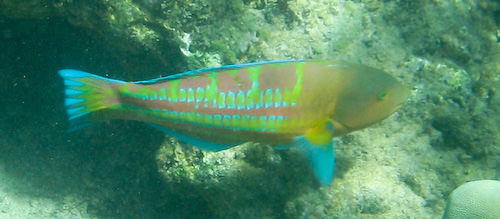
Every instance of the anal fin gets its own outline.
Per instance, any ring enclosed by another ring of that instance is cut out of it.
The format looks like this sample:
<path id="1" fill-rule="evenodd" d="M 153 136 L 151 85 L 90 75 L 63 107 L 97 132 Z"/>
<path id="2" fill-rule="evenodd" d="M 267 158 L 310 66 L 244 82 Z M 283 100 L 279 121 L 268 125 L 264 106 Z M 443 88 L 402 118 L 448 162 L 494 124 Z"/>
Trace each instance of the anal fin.
<path id="1" fill-rule="evenodd" d="M 178 139 L 188 144 L 199 148 L 205 150 L 215 152 L 225 150 L 235 146 L 237 145 L 224 144 L 220 144 L 214 143 L 200 139 L 196 138 L 174 131 L 153 123 L 148 123 L 149 125 L 158 129 L 169 135 Z"/>

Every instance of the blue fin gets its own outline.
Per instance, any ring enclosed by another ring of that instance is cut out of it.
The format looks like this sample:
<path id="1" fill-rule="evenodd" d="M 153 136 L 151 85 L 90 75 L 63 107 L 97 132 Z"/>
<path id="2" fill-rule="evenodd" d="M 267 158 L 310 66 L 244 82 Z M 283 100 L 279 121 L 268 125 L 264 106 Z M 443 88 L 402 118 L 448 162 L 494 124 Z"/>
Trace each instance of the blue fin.
<path id="1" fill-rule="evenodd" d="M 193 75 L 204 72 L 213 71 L 225 70 L 227 69 L 238 68 L 267 64 L 275 64 L 279 63 L 294 62 L 299 60 L 293 59 L 287 59 L 285 60 L 276 60 L 268 61 L 256 62 L 237 64 L 228 65 L 217 67 L 206 68 L 189 71 L 181 73 L 179 73 L 167 76 L 149 80 L 140 81 L 136 81 L 133 83 L 142 84 L 147 84 L 156 83 L 162 81 L 182 78 L 183 77 Z"/>
<path id="2" fill-rule="evenodd" d="M 78 79 L 87 77 L 90 78 L 94 78 L 103 80 L 109 82 L 125 84 L 126 82 L 119 80 L 104 77 L 86 72 L 78 70 L 72 69 L 63 69 L 58 71 L 59 75 L 63 78 L 66 86 L 81 86 L 85 85 L 77 80 Z M 72 84 L 75 83 L 77 84 Z"/>
<path id="3" fill-rule="evenodd" d="M 217 144 L 207 141 L 199 139 L 168 129 L 156 124 L 152 123 L 147 123 L 150 125 L 162 131 L 167 134 L 180 140 L 186 143 L 197 147 L 204 150 L 215 152 L 224 150 L 236 146 L 236 145 Z"/>
<path id="4" fill-rule="evenodd" d="M 126 83 L 119 80 L 111 79 L 100 76 L 77 70 L 69 69 L 64 69 L 57 72 L 63 78 L 65 87 L 65 102 L 66 112 L 71 125 L 68 131 L 73 131 L 93 124 L 93 122 L 88 116 L 92 113 L 99 110 L 107 108 L 111 106 L 108 102 L 109 98 L 113 98 L 113 96 L 105 95 L 110 88 L 109 83 Z"/>
<path id="5" fill-rule="evenodd" d="M 333 178 L 334 172 L 335 163 L 334 144 L 333 139 L 328 143 L 324 145 L 316 145 L 310 142 L 306 137 L 302 136 L 294 137 L 294 142 L 288 147 L 293 147 L 298 149 L 301 154 L 306 157 L 312 167 L 316 177 L 322 186 L 328 186 L 331 182 Z M 287 145 L 280 146 L 278 147 L 287 147 Z"/>

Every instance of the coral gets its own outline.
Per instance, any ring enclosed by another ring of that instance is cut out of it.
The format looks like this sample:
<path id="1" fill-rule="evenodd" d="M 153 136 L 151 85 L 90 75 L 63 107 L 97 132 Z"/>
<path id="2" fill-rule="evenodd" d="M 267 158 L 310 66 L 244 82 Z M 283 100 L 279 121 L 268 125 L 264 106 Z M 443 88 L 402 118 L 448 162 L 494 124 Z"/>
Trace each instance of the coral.
<path id="1" fill-rule="evenodd" d="M 112 65 L 124 65 L 123 69 L 137 72 L 118 75 L 122 79 L 145 79 L 182 71 L 231 63 L 288 58 L 338 59 L 361 63 L 380 68 L 397 77 L 413 90 L 407 104 L 392 117 L 367 129 L 336 139 L 337 173 L 331 187 L 318 188 L 306 162 L 293 151 L 276 151 L 268 146 L 250 143 L 217 153 L 202 151 L 169 139 L 164 142 L 155 155 L 162 183 L 151 187 L 161 190 L 170 204 L 182 199 L 178 212 L 163 217 L 189 217 L 193 206 L 200 206 L 215 218 L 228 217 L 351 218 L 402 218 L 406 217 L 433 218 L 441 216 L 445 207 L 445 197 L 460 182 L 482 179 L 498 179 L 499 147 L 500 99 L 498 92 L 500 66 L 499 3 L 492 0 L 475 1 L 463 0 L 389 1 L 368 0 L 348 1 L 314 0 L 238 0 L 234 1 L 212 0 L 117 0 L 99 1 L 69 0 L 22 1 L 4 0 L 0 2 L 2 17 L 31 19 L 62 17 L 103 45 L 117 57 L 112 64 L 100 66 L 113 73 Z M 135 194 L 157 194 L 143 188 L 146 184 L 121 190 L 123 194 L 106 205 L 98 204 L 106 209 L 116 207 L 124 198 L 127 203 L 124 212 L 130 208 L 139 212 L 155 212 L 162 202 L 152 197 L 147 204 Z M 107 169 L 117 162 L 122 142 L 108 141 L 115 156 L 94 169 Z M 148 173 L 134 175 L 122 170 L 120 173 L 141 182 Z M 107 181 L 110 191 L 124 176 L 119 175 L 115 181 Z M 145 143 L 138 140 L 133 148 Z M 88 190 L 103 189 L 96 185 Z M 5 29 L 5 35 L 16 36 Z M 110 192 L 103 196 L 111 197 L 115 194 Z M 86 181 L 94 181 L 90 175 Z"/>
<path id="2" fill-rule="evenodd" d="M 492 180 L 479 180 L 466 183 L 460 186 L 451 193 L 447 203 L 443 218 L 447 219 L 483 218 L 497 218 L 500 214 L 500 192 L 500 181 Z"/>

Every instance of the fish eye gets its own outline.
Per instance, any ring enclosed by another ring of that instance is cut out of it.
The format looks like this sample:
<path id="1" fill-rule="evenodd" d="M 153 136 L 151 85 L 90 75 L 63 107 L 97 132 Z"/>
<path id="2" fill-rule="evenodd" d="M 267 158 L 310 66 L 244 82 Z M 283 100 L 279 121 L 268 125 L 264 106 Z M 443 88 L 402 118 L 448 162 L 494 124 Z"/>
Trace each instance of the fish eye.
<path id="1" fill-rule="evenodd" d="M 388 91 L 384 89 L 384 90 L 379 91 L 376 95 L 378 99 L 378 100 L 382 100 L 386 98 L 388 94 Z"/>

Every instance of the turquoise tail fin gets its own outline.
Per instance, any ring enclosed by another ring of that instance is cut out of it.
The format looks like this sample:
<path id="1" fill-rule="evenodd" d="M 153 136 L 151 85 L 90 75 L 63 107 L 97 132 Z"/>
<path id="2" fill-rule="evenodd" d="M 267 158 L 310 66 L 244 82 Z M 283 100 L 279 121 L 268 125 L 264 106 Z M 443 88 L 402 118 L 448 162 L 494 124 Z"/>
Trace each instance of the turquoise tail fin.
<path id="1" fill-rule="evenodd" d="M 115 91 L 111 85 L 115 83 L 125 84 L 126 82 L 103 77 L 77 70 L 66 69 L 58 71 L 58 74 L 64 79 L 65 91 L 65 102 L 66 112 L 71 125 L 68 131 L 72 131 L 91 125 L 93 121 L 90 116 L 92 112 L 95 112 L 99 110 L 106 109 L 118 104 L 118 101 L 116 97 Z"/>
<path id="2" fill-rule="evenodd" d="M 293 146 L 291 147 L 297 148 L 300 153 L 305 157 L 306 157 L 312 168 L 316 177 L 322 186 L 328 186 L 331 182 L 333 178 L 335 165 L 335 161 L 334 144 L 333 140 L 324 145 L 317 145 L 312 143 L 304 136 L 299 136 L 294 138 Z"/>

